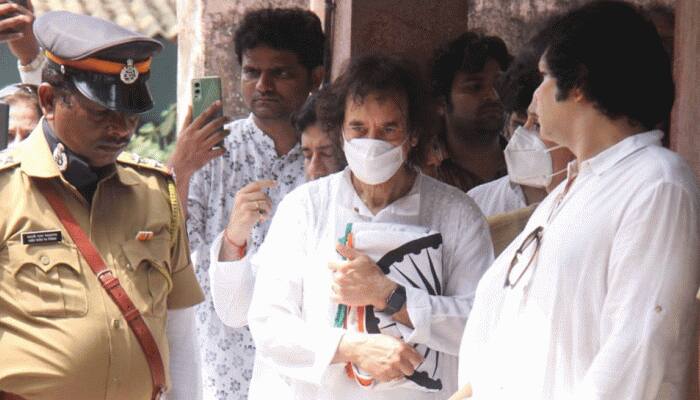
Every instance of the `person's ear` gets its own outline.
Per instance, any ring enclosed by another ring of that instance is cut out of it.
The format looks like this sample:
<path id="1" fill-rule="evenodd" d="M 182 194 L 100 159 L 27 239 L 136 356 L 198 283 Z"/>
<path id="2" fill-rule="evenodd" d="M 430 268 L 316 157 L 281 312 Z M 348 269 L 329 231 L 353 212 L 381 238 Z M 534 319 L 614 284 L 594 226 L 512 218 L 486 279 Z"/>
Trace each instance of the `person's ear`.
<path id="1" fill-rule="evenodd" d="M 311 86 L 312 92 L 318 90 L 323 82 L 323 81 L 325 74 L 325 67 L 321 65 L 316 67 L 312 69 L 311 74 Z"/>
<path id="2" fill-rule="evenodd" d="M 571 94 L 575 102 L 580 103 L 584 102 L 586 99 L 585 95 L 581 87 L 576 87 L 572 89 Z"/>
<path id="3" fill-rule="evenodd" d="M 43 114 L 46 119 L 50 121 L 54 120 L 55 106 L 56 102 L 58 99 L 55 88 L 48 83 L 44 82 L 38 87 L 37 91 L 39 103 Z"/>

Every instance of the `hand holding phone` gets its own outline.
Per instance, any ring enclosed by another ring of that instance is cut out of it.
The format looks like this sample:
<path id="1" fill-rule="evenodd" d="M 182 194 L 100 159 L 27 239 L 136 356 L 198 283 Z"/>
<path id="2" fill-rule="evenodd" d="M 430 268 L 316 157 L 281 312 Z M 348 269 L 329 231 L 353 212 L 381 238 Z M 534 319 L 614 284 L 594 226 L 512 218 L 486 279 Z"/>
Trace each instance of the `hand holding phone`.
<path id="1" fill-rule="evenodd" d="M 220 83 L 214 83 L 215 88 L 212 96 L 208 95 L 213 92 L 208 89 L 210 83 L 202 84 L 201 78 L 192 82 L 192 92 L 193 106 L 189 108 L 182 129 L 179 133 L 175 149 L 168 162 L 177 176 L 179 189 L 185 187 L 191 175 L 211 160 L 224 154 L 223 139 L 229 134 L 223 127 L 229 120 L 223 116 L 222 102 L 216 98 L 220 96 Z M 211 82 L 207 78 L 205 82 Z M 183 198 L 186 198 L 186 191 Z"/>
<path id="2" fill-rule="evenodd" d="M 208 76 L 206 77 L 196 78 L 192 80 L 192 101 L 193 119 L 197 118 L 204 113 L 214 104 L 218 102 L 222 106 L 205 122 L 209 122 L 223 116 L 222 92 L 221 87 L 221 79 L 217 76 Z M 219 147 L 224 147 L 223 140 L 215 145 Z"/>

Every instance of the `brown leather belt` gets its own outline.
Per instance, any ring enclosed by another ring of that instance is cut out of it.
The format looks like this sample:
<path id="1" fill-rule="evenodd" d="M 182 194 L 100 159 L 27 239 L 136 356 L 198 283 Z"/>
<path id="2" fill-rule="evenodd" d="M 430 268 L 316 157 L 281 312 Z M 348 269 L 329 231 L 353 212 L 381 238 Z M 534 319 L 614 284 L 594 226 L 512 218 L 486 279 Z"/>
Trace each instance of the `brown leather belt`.
<path id="1" fill-rule="evenodd" d="M 153 386 L 151 400 L 158 400 L 165 391 L 165 371 L 163 361 L 156 341 L 138 310 L 129 297 L 117 278 L 107 266 L 100 254 L 67 208 L 58 192 L 49 180 L 36 179 L 35 183 L 49 203 L 72 239 L 103 287 L 120 310 L 140 345 L 150 369 Z M 20 398 L 10 398 L 7 400 L 17 400 Z"/>

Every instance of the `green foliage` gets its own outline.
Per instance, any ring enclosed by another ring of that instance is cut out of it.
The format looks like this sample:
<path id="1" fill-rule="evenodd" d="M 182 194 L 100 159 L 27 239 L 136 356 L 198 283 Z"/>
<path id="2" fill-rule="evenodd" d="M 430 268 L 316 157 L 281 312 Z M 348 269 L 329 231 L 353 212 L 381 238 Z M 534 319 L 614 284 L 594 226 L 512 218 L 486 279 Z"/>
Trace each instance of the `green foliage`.
<path id="1" fill-rule="evenodd" d="M 149 122 L 141 126 L 132 139 L 127 149 L 144 157 L 155 159 L 165 163 L 174 149 L 176 140 L 176 127 L 177 123 L 176 104 L 174 103 L 161 113 L 161 121 L 157 124 Z"/>

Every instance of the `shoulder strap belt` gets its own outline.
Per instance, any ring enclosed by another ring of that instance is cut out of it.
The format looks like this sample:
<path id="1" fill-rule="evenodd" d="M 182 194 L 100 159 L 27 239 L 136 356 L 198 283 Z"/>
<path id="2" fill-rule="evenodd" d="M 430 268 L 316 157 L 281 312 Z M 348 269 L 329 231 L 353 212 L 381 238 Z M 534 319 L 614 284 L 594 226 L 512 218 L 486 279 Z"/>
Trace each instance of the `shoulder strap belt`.
<path id="1" fill-rule="evenodd" d="M 138 341 L 143 351 L 151 372 L 153 387 L 152 399 L 159 399 L 165 389 L 165 371 L 162 359 L 157 343 L 138 310 L 133 303 L 115 275 L 107 266 L 99 252 L 74 218 L 49 180 L 35 179 L 36 184 L 51 206 L 72 239 L 103 287 L 120 310 Z"/>

